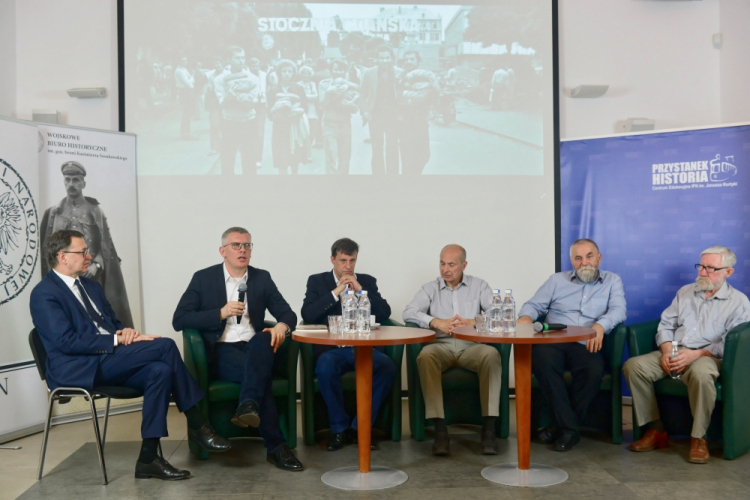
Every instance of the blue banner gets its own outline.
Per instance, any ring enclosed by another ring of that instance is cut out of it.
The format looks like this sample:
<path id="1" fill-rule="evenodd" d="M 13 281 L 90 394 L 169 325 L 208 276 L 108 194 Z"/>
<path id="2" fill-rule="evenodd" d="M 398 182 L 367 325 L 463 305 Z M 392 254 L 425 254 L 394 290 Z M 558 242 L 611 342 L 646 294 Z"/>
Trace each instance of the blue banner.
<path id="1" fill-rule="evenodd" d="M 601 268 L 616 273 L 622 278 L 626 292 L 628 324 L 658 319 L 680 287 L 695 280 L 697 275 L 694 265 L 700 261 L 700 251 L 714 245 L 724 245 L 733 250 L 738 258 L 734 275 L 728 279 L 732 286 L 750 295 L 750 288 L 746 280 L 750 258 L 750 125 L 719 128 L 570 141 L 561 143 L 561 225 L 563 271 L 571 269 L 568 250 L 571 243 L 579 238 L 590 238 L 597 242 L 602 254 Z"/>

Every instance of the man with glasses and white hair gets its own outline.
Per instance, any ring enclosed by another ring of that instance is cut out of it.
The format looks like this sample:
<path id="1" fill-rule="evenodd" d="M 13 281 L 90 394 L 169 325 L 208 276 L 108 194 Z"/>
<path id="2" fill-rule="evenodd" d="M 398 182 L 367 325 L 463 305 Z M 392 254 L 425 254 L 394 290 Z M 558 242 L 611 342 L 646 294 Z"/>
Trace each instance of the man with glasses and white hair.
<path id="1" fill-rule="evenodd" d="M 304 469 L 286 443 L 281 431 L 272 388 L 272 374 L 275 358 L 274 354 L 297 324 L 297 317 L 278 290 L 269 273 L 249 265 L 253 245 L 248 231 L 240 227 L 231 227 L 222 234 L 220 252 L 225 262 L 196 272 L 181 299 L 173 316 L 174 330 L 196 329 L 201 333 L 206 347 L 211 378 L 241 384 L 239 404 L 232 422 L 241 427 L 257 427 L 264 440 L 268 462 L 283 470 L 300 471 Z M 263 328 L 266 309 L 279 322 L 272 328 Z M 247 289 L 240 300 L 240 287 Z"/>
<path id="2" fill-rule="evenodd" d="M 546 316 L 545 322 L 593 328 L 596 332 L 596 338 L 576 343 L 540 344 L 532 347 L 532 370 L 538 381 L 543 395 L 543 402 L 551 408 L 557 424 L 539 430 L 539 439 L 548 445 L 554 443 L 554 451 L 567 452 L 580 440 L 579 427 L 590 404 L 598 392 L 604 372 L 604 360 L 601 351 L 604 335 L 626 319 L 626 304 L 622 281 L 618 275 L 599 269 L 602 256 L 596 243 L 589 239 L 579 239 L 570 246 L 570 258 L 573 270 L 553 274 L 520 310 L 518 323 L 532 323 Z M 574 380 L 569 389 L 562 377 L 565 370 L 570 370 Z"/>
<path id="3" fill-rule="evenodd" d="M 725 246 L 714 246 L 702 251 L 700 263 L 695 265 L 698 275 L 695 282 L 682 287 L 670 305 L 662 314 L 655 339 L 659 350 L 629 359 L 625 364 L 623 371 L 632 393 L 634 410 L 640 425 L 646 425 L 647 431 L 644 436 L 629 447 L 634 451 L 647 451 L 668 446 L 668 436 L 660 419 L 653 384 L 673 372 L 682 373 L 682 382 L 687 386 L 693 421 L 689 462 L 706 464 L 710 457 L 704 437 L 708 428 L 716 397 L 715 381 L 720 375 L 726 334 L 735 327 L 750 320 L 750 303 L 746 295 L 729 285 L 725 279 L 733 274 L 737 256 Z M 670 359 L 674 341 L 678 343 L 679 353 Z"/>

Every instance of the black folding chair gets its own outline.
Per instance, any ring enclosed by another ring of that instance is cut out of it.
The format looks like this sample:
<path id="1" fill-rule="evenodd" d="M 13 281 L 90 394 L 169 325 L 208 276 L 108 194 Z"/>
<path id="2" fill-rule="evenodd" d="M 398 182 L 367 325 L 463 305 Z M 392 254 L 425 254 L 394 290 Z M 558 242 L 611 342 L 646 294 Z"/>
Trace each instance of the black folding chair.
<path id="1" fill-rule="evenodd" d="M 110 386 L 94 387 L 92 391 L 77 387 L 59 387 L 49 393 L 48 411 L 45 426 L 38 473 L 38 480 L 42 479 L 44 463 L 53 407 L 53 403 L 58 400 L 59 404 L 66 404 L 72 397 L 82 397 L 89 401 L 102 477 L 104 486 L 108 484 L 103 452 L 106 437 L 110 405 L 111 399 L 132 399 L 144 396 L 140 391 L 126 387 Z M 42 381 L 46 381 L 46 364 L 47 354 L 37 330 L 33 328 L 29 335 L 29 344 Z M 100 435 L 99 423 L 96 410 L 95 400 L 105 398 L 106 400 L 103 418 L 103 431 Z"/>

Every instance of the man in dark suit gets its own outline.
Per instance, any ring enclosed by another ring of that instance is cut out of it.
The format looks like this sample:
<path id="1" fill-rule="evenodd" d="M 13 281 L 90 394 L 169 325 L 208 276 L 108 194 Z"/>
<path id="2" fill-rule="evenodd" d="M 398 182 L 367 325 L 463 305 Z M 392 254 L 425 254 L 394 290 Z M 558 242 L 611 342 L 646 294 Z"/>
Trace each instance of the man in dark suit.
<path id="1" fill-rule="evenodd" d="M 252 247 L 251 236 L 245 228 L 233 227 L 223 233 L 220 252 L 225 262 L 196 272 L 181 299 L 173 316 L 173 328 L 178 331 L 190 328 L 199 330 L 206 346 L 212 378 L 241 384 L 238 410 L 231 421 L 240 427 L 257 426 L 266 446 L 268 462 L 283 470 L 300 471 L 304 469 L 286 443 L 281 431 L 272 389 L 272 373 L 276 351 L 296 325 L 297 317 L 280 293 L 268 272 L 249 266 Z M 273 328 L 264 328 L 263 324 L 266 308 L 278 322 Z M 247 284 L 246 296 L 239 301 L 239 286 Z"/>
<path id="2" fill-rule="evenodd" d="M 378 291 L 376 279 L 368 275 L 354 273 L 359 248 L 356 242 L 348 238 L 336 240 L 331 249 L 331 259 L 333 270 L 308 277 L 307 287 L 302 309 L 303 320 L 310 324 L 328 324 L 328 315 L 341 315 L 342 311 L 339 299 L 340 294 L 348 289 L 356 292 L 367 290 L 371 303 L 371 311 L 379 322 L 390 317 L 391 308 Z M 353 441 L 356 434 L 357 425 L 356 418 L 352 421 L 345 410 L 341 377 L 345 372 L 354 370 L 354 347 L 314 345 L 314 355 L 316 360 L 315 371 L 321 393 L 327 406 L 332 434 L 327 443 L 327 450 L 334 451 L 340 449 L 346 444 Z M 372 418 L 374 422 L 380 407 L 390 391 L 398 369 L 390 358 L 376 348 L 373 352 Z"/>
<path id="3" fill-rule="evenodd" d="M 46 257 L 51 270 L 32 291 L 30 305 L 32 319 L 47 353 L 46 376 L 50 391 L 60 387 L 80 387 L 91 391 L 96 386 L 126 386 L 141 391 L 144 395 L 141 431 L 143 442 L 135 471 L 135 478 L 188 479 L 191 473 L 173 467 L 157 453 L 160 438 L 168 435 L 166 418 L 171 395 L 188 420 L 188 436 L 209 451 L 225 451 L 231 447 L 230 443 L 216 434 L 209 424 L 204 421 L 195 405 L 205 396 L 183 363 L 175 343 L 171 339 L 142 334 L 124 325 L 118 320 L 99 283 L 84 276 L 92 259 L 82 233 L 74 230 L 61 230 L 50 235 L 45 244 Z"/>
<path id="4" fill-rule="evenodd" d="M 381 174 L 399 175 L 399 139 L 400 119 L 398 81 L 404 70 L 393 65 L 395 61 L 393 49 L 387 45 L 381 45 L 377 50 L 378 57 L 377 66 L 366 69 L 363 73 L 360 95 L 360 110 L 363 120 L 369 124 L 370 134 L 372 145 L 372 175 Z"/>

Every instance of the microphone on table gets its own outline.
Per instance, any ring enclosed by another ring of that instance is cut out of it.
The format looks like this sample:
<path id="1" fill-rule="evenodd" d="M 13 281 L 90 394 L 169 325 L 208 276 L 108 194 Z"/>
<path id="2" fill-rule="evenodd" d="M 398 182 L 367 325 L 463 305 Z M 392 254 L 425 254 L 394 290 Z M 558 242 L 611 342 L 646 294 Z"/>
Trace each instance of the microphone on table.
<path id="1" fill-rule="evenodd" d="M 548 331 L 557 330 L 563 330 L 567 329 L 567 325 L 561 324 L 551 323 L 547 323 L 535 322 L 533 325 L 533 330 L 536 332 Z"/>
<path id="2" fill-rule="evenodd" d="M 247 291 L 248 288 L 246 282 L 243 281 L 239 283 L 238 288 L 238 301 L 244 303 L 245 299 L 245 295 Z M 238 320 L 238 322 L 242 315 L 243 314 L 241 314 L 237 316 Z"/>

